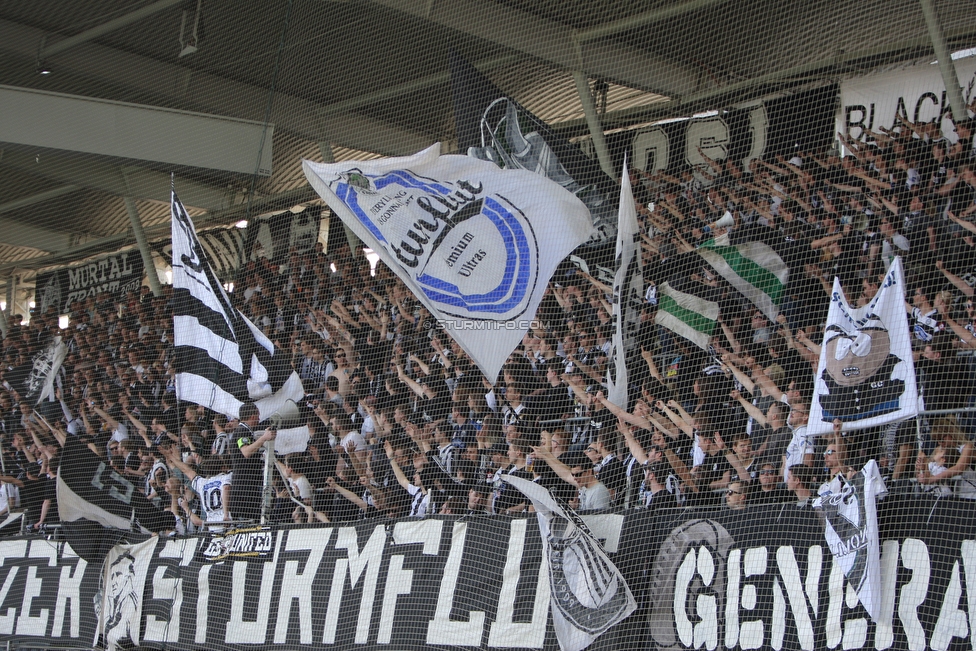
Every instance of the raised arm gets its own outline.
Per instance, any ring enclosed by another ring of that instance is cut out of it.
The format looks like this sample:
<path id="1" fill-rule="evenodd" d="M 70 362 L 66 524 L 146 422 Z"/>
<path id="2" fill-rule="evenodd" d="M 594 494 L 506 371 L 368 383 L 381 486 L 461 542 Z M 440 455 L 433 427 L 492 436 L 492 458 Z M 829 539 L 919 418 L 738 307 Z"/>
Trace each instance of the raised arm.
<path id="1" fill-rule="evenodd" d="M 327 486 L 334 489 L 345 498 L 361 509 L 365 511 L 368 507 L 367 503 L 358 495 L 349 490 L 337 483 L 333 477 L 330 477 L 326 479 Z"/>
<path id="2" fill-rule="evenodd" d="M 536 458 L 545 461 L 559 477 L 568 483 L 576 487 L 580 487 L 570 468 L 556 458 L 551 451 L 544 447 L 533 447 L 533 453 Z"/>
<path id="3" fill-rule="evenodd" d="M 727 448 L 719 433 L 715 431 L 715 441 L 720 451 L 722 451 L 726 459 L 734 469 L 740 480 L 744 483 L 751 483 L 752 479 L 747 470 L 737 456 L 731 449 Z"/>
<path id="4" fill-rule="evenodd" d="M 962 292 L 966 296 L 971 298 L 974 294 L 974 289 L 970 286 L 959 276 L 951 272 L 945 268 L 943 261 L 939 260 L 935 263 L 936 268 L 942 273 L 949 282 Z"/>
<path id="5" fill-rule="evenodd" d="M 680 429 L 689 437 L 694 437 L 694 428 L 693 424 L 687 422 L 678 414 L 669 409 L 662 401 L 657 401 L 656 406 Z"/>
<path id="6" fill-rule="evenodd" d="M 637 440 L 627 423 L 622 419 L 618 417 L 618 429 L 624 437 L 625 442 L 630 452 L 638 463 L 642 465 L 647 462 L 647 457 L 646 453 L 641 445 Z"/>
<path id="7" fill-rule="evenodd" d="M 748 374 L 738 367 L 731 356 L 723 355 L 722 361 L 725 365 L 732 373 L 742 386 L 751 394 L 755 395 L 755 384 Z"/>
<path id="8" fill-rule="evenodd" d="M 179 449 L 170 446 L 164 454 L 167 464 L 171 468 L 176 468 L 187 477 L 188 480 L 192 482 L 198 474 L 192 467 L 182 461 L 180 458 Z"/>
<path id="9" fill-rule="evenodd" d="M 272 429 L 266 429 L 264 433 L 253 442 L 240 448 L 241 453 L 245 458 L 249 458 L 259 451 L 267 441 L 273 441 L 276 437 L 277 432 Z"/>
<path id="10" fill-rule="evenodd" d="M 976 347 L 976 336 L 964 327 L 943 312 L 939 305 L 941 299 L 937 298 L 934 302 L 936 308 L 939 312 L 943 321 L 947 324 L 966 346 L 971 348 Z"/>
<path id="11" fill-rule="evenodd" d="M 761 366 L 757 363 L 753 362 L 752 370 L 756 381 L 760 386 L 765 394 L 774 398 L 774 400 L 781 401 L 785 394 L 765 373 Z"/>
<path id="12" fill-rule="evenodd" d="M 402 366 L 398 364 L 396 367 L 397 371 L 397 375 L 400 382 L 405 384 L 417 395 L 422 398 L 426 396 L 422 386 L 417 382 L 408 376 L 404 371 Z"/>
<path id="13" fill-rule="evenodd" d="M 760 409 L 744 398 L 737 389 L 730 392 L 730 397 L 738 401 L 745 411 L 757 422 L 764 427 L 767 427 L 768 422 L 765 416 Z"/>
<path id="14" fill-rule="evenodd" d="M 670 447 L 665 439 L 665 444 L 660 448 L 671 467 L 685 485 L 686 485 L 695 493 L 699 492 L 695 479 L 685 463 Z"/>
<path id="15" fill-rule="evenodd" d="M 391 467 L 398 482 L 404 490 L 408 490 L 412 486 L 395 459 L 394 451 L 390 441 L 386 441 L 384 445 L 385 452 L 390 462 Z"/>
<path id="16" fill-rule="evenodd" d="M 106 412 L 94 404 L 93 400 L 91 403 L 91 408 L 108 424 L 111 429 L 115 429 L 119 427 L 120 423 L 110 415 Z"/>
<path id="17" fill-rule="evenodd" d="M 724 335 L 731 346 L 734 353 L 737 354 L 741 354 L 742 348 L 740 343 L 732 331 L 725 322 L 724 319 L 720 318 L 719 322 Z"/>
<path id="18" fill-rule="evenodd" d="M 666 384 L 663 377 L 660 373 L 655 361 L 652 353 L 641 347 L 641 355 L 648 367 L 651 376 L 663 385 Z"/>
<path id="19" fill-rule="evenodd" d="M 606 399 L 601 390 L 596 395 L 596 400 L 605 406 L 614 416 L 630 424 L 649 430 L 651 429 L 651 424 L 648 419 L 642 417 L 628 412 L 624 409 Z"/>

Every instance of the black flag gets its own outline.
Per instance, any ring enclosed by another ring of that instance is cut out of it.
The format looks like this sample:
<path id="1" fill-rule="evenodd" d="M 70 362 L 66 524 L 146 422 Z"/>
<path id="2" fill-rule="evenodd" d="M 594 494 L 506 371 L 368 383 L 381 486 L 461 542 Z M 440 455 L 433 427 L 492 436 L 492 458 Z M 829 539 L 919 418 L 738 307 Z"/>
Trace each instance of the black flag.
<path id="1" fill-rule="evenodd" d="M 136 485 L 115 471 L 108 462 L 91 451 L 83 441 L 69 434 L 65 442 L 57 479 L 57 497 L 60 520 L 65 523 L 78 523 L 74 526 L 64 526 L 69 543 L 75 550 L 104 550 L 111 545 L 101 545 L 101 537 L 106 536 L 117 539 L 117 530 L 132 530 L 136 525 L 152 533 L 175 528 L 175 516 L 170 512 L 157 507 L 147 500 Z M 77 533 L 79 538 L 73 539 L 72 533 Z M 82 521 L 90 521 L 83 526 Z"/>
<path id="2" fill-rule="evenodd" d="M 581 199 L 590 212 L 596 232 L 590 240 L 581 247 L 589 262 L 611 266 L 614 252 L 619 195 L 619 185 L 602 170 L 597 160 L 587 157 L 580 148 L 558 135 L 545 123 L 496 86 L 456 52 L 451 52 L 452 85 L 457 139 L 459 151 L 478 158 L 492 161 L 504 168 L 516 167 L 538 173 L 560 184 Z"/>

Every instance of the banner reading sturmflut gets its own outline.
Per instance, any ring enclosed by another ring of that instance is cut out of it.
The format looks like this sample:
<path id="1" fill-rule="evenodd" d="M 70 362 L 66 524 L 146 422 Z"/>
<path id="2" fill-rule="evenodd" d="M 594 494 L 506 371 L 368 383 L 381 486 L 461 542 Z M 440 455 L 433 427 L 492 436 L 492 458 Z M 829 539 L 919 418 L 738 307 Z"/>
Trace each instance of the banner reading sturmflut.
<path id="1" fill-rule="evenodd" d="M 589 236 L 593 228 L 587 209 L 577 197 L 554 182 L 524 170 L 504 170 L 489 162 L 458 155 L 441 156 L 439 143 L 413 156 L 374 161 L 325 164 L 303 161 L 305 173 L 312 186 L 346 225 L 381 257 L 445 327 L 492 383 L 505 360 L 521 339 L 542 298 L 547 283 L 559 262 Z"/>
<path id="2" fill-rule="evenodd" d="M 917 416 L 919 409 L 919 399 L 904 301 L 905 289 L 900 258 L 896 258 L 889 269 L 876 296 L 865 306 L 855 309 L 849 305 L 839 282 L 835 277 L 827 319 L 827 324 L 816 377 L 815 387 L 808 427 L 808 435 L 824 434 L 832 431 L 834 419 L 841 420 L 844 431 L 884 425 Z"/>

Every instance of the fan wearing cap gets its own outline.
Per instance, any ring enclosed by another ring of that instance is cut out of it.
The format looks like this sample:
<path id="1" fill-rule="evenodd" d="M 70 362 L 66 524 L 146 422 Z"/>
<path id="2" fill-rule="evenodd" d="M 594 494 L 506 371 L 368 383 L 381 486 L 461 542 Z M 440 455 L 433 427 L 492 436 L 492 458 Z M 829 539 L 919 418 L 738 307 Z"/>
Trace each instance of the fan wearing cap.
<path id="1" fill-rule="evenodd" d="M 888 332 L 877 317 L 870 317 L 863 327 L 848 332 L 838 325 L 830 325 L 826 335 L 826 365 L 818 386 L 823 421 L 832 423 L 835 419 L 845 422 L 856 421 L 893 412 L 899 408 L 899 399 L 905 388 L 906 366 L 905 362 L 890 352 L 890 340 Z"/>

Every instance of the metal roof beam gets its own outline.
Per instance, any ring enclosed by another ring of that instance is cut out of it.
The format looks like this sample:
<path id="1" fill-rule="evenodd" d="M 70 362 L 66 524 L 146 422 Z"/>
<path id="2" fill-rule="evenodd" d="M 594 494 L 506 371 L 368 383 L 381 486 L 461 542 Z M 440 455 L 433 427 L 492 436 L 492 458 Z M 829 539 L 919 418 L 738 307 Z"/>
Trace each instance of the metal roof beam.
<path id="1" fill-rule="evenodd" d="M 70 56 L 55 56 L 49 63 L 55 75 L 59 69 L 126 88 L 141 91 L 197 110 L 224 116 L 263 121 L 267 104 L 267 89 L 146 57 L 91 43 L 83 43 L 73 50 Z M 283 93 L 276 93 L 271 119 L 277 128 L 316 142 L 320 140 L 319 124 L 308 116 L 322 115 L 322 124 L 333 144 L 360 150 L 388 155 L 412 154 L 432 144 L 432 137 L 379 120 L 353 113 L 323 115 L 324 105 Z M 37 42 L 45 34 L 39 29 L 0 19 L 0 49 L 34 62 Z"/>
<path id="2" fill-rule="evenodd" d="M 186 1 L 184 0 L 160 0 L 155 3 L 146 6 L 75 35 L 63 39 L 43 48 L 38 54 L 38 61 L 43 62 L 49 57 L 54 56 L 78 45 L 87 42 L 125 26 L 132 24 L 159 12 Z"/>
<path id="3" fill-rule="evenodd" d="M 37 154 L 22 150 L 6 149 L 0 159 L 0 167 L 7 167 L 67 184 L 98 190 L 122 197 L 129 196 L 166 203 L 170 203 L 171 177 L 166 173 L 140 168 L 126 168 L 126 179 L 117 165 L 90 157 L 71 156 L 53 152 Z M 182 201 L 188 206 L 212 210 L 228 209 L 239 203 L 235 192 L 182 178 L 177 186 Z"/>
<path id="4" fill-rule="evenodd" d="M 14 246 L 27 247 L 47 252 L 54 252 L 66 249 L 76 243 L 77 237 L 64 231 L 56 231 L 30 225 L 21 221 L 12 219 L 0 219 L 0 243 Z M 77 191 L 82 188 L 74 185 L 66 185 L 0 204 L 0 214 L 11 212 L 36 205 Z"/>
<path id="5" fill-rule="evenodd" d="M 699 70 L 606 40 L 579 41 L 577 31 L 567 26 L 485 0 L 454 0 L 449 3 L 437 3 L 432 7 L 415 0 L 371 0 L 376 4 L 531 56 L 566 70 L 584 72 L 589 76 L 610 80 L 622 85 L 669 96 L 681 96 L 698 90 Z"/>
<path id="6" fill-rule="evenodd" d="M 273 126 L 257 122 L 218 116 L 10 86 L 0 85 L 0 142 L 160 163 L 266 176 L 271 174 Z"/>
<path id="7" fill-rule="evenodd" d="M 0 204 L 0 214 L 17 210 L 34 205 L 75 192 L 82 189 L 75 185 L 66 185 L 48 190 L 22 198 L 9 201 Z"/>
<path id="8" fill-rule="evenodd" d="M 0 220 L 0 243 L 12 246 L 25 247 L 51 253 L 65 250 L 77 243 L 78 237 L 70 233 L 51 230 L 30 225 L 20 221 L 5 218 Z"/>
<path id="9" fill-rule="evenodd" d="M 577 37 L 582 43 L 613 35 L 620 32 L 637 28 L 651 23 L 658 22 L 726 2 L 729 0 L 691 0 L 682 4 L 672 5 L 623 18 L 590 28 L 578 31 Z"/>
<path id="10" fill-rule="evenodd" d="M 720 98 L 722 102 L 728 101 L 728 96 L 735 96 L 736 101 L 742 101 L 741 93 L 748 94 L 763 86 L 787 82 L 792 78 L 813 73 L 824 74 L 834 68 L 846 70 L 851 64 L 863 59 L 869 60 L 898 53 L 910 53 L 896 60 L 913 60 L 932 52 L 931 40 L 927 35 L 864 50 L 841 53 L 819 60 L 776 71 L 723 86 L 711 88 L 679 98 L 666 101 L 607 112 L 600 117 L 605 129 L 624 127 L 650 120 L 662 119 L 686 114 L 690 110 L 719 107 L 712 101 Z M 552 125 L 560 132 L 580 131 L 587 126 L 584 119 L 574 119 Z M 946 39 L 971 38 L 975 34 L 969 29 L 947 30 Z M 868 70 L 860 70 L 857 74 L 865 74 Z"/>
<path id="11" fill-rule="evenodd" d="M 8 273 L 15 269 L 35 269 L 72 262 L 85 257 L 115 250 L 124 244 L 131 243 L 131 233 L 125 232 L 92 239 L 47 255 L 0 264 L 0 275 Z M 250 206 L 252 216 L 268 211 L 283 209 L 297 204 L 319 200 L 318 194 L 308 185 L 304 187 L 256 199 Z M 246 212 L 249 207 L 245 204 L 210 212 L 194 218 L 197 229 L 219 225 L 227 225 L 239 220 Z M 172 225 L 168 223 L 145 228 L 145 234 L 150 240 L 167 237 Z"/>

